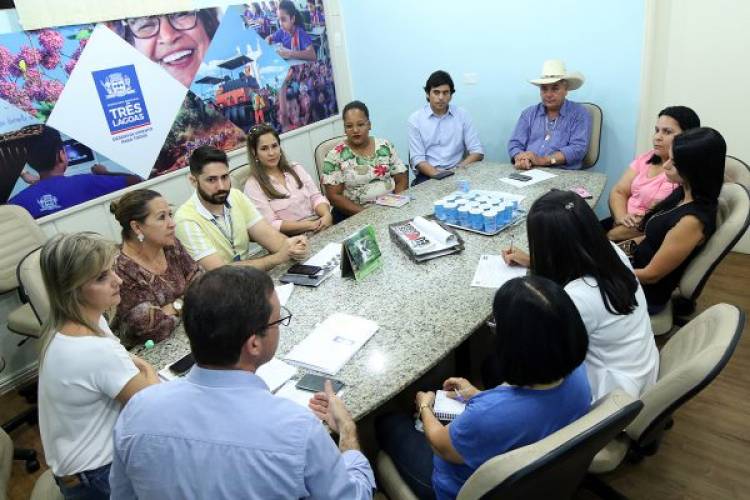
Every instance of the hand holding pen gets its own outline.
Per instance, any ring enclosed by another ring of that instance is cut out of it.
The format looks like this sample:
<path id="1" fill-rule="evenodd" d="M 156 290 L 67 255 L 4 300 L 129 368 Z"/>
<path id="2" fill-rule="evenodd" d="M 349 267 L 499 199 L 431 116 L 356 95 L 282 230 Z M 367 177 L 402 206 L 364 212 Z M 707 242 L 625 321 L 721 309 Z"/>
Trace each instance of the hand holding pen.
<path id="1" fill-rule="evenodd" d="M 467 379 L 459 377 L 451 377 L 444 381 L 443 386 L 443 390 L 447 392 L 448 397 L 461 402 L 466 402 L 481 391 L 471 384 Z"/>

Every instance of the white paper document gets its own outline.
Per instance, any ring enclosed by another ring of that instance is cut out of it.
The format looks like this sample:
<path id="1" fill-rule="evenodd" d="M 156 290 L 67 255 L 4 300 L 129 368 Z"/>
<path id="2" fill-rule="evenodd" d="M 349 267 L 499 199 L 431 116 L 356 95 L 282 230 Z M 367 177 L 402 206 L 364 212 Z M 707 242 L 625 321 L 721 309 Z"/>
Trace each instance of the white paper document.
<path id="1" fill-rule="evenodd" d="M 346 363 L 367 341 L 378 329 L 377 323 L 363 318 L 342 313 L 334 313 L 321 323 L 301 342 L 297 345 L 284 358 L 291 363 L 313 370 L 332 375 L 336 374 Z"/>
<path id="2" fill-rule="evenodd" d="M 297 389 L 295 381 L 289 381 L 282 386 L 275 394 L 276 396 L 284 398 L 294 402 L 304 407 L 309 409 L 308 403 L 314 394 L 313 392 Z"/>
<path id="3" fill-rule="evenodd" d="M 275 290 L 279 299 L 280 305 L 285 306 L 292 293 L 294 289 L 294 283 L 287 283 L 287 284 L 275 286 Z"/>
<path id="4" fill-rule="evenodd" d="M 256 374 L 267 384 L 271 392 L 274 392 L 296 374 L 298 370 L 294 367 L 277 358 L 274 358 L 256 370 Z"/>
<path id="5" fill-rule="evenodd" d="M 534 168 L 533 169 L 522 171 L 518 171 L 519 174 L 531 177 L 531 179 L 527 181 L 521 181 L 510 178 L 506 176 L 499 179 L 501 181 L 512 186 L 522 188 L 528 186 L 553 178 L 558 175 Z"/>
<path id="6" fill-rule="evenodd" d="M 482 255 L 479 260 L 471 286 L 476 287 L 495 288 L 499 288 L 508 280 L 526 275 L 527 269 L 521 266 L 508 266 L 500 255 Z"/>
<path id="7" fill-rule="evenodd" d="M 334 243 L 329 243 L 317 253 L 304 262 L 305 265 L 309 265 L 321 267 L 338 266 L 340 260 L 342 244 L 339 242 L 332 242 Z"/>

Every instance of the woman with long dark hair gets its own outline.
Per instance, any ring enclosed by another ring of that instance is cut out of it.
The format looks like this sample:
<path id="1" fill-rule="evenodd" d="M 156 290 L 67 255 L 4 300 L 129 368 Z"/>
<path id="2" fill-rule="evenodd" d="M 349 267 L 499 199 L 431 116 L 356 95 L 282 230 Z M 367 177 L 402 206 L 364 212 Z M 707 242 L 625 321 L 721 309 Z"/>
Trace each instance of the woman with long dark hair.
<path id="1" fill-rule="evenodd" d="M 620 241 L 636 237 L 642 234 L 639 228 L 644 214 L 674 191 L 678 185 L 668 179 L 664 170 L 664 164 L 669 158 L 669 153 L 674 137 L 683 132 L 700 126 L 700 118 L 691 108 L 683 106 L 670 106 L 659 112 L 653 135 L 653 148 L 635 158 L 610 193 L 609 202 L 611 217 L 602 222 L 611 241 Z"/>
<path id="2" fill-rule="evenodd" d="M 507 263 L 529 266 L 532 274 L 549 278 L 565 288 L 578 309 L 589 335 L 589 347 L 585 362 L 594 399 L 598 399 L 617 387 L 636 397 L 657 380 L 659 358 L 652 331 L 644 293 L 635 276 L 626 256 L 607 239 L 593 211 L 581 197 L 571 191 L 551 191 L 535 201 L 528 214 L 527 227 L 530 255 L 518 249 L 508 249 L 503 252 Z"/>
<path id="3" fill-rule="evenodd" d="M 309 231 L 318 232 L 333 225 L 330 202 L 321 194 L 317 185 L 301 164 L 288 161 L 281 146 L 279 133 L 271 125 L 261 124 L 251 128 L 247 137 L 247 146 L 250 169 L 250 176 L 246 183 L 244 190 L 255 206 L 271 225 L 286 235 L 295 235 Z"/>
<path id="4" fill-rule="evenodd" d="M 633 255 L 636 275 L 643 285 L 651 312 L 656 313 L 665 307 L 689 263 L 702 248 L 715 231 L 718 200 L 724 178 L 726 143 L 720 133 L 711 128 L 697 128 L 685 132 L 675 137 L 671 150 L 671 157 L 664 167 L 667 177 L 680 186 L 669 196 L 647 213 L 642 223 L 644 236 L 636 240 L 638 244 Z"/>

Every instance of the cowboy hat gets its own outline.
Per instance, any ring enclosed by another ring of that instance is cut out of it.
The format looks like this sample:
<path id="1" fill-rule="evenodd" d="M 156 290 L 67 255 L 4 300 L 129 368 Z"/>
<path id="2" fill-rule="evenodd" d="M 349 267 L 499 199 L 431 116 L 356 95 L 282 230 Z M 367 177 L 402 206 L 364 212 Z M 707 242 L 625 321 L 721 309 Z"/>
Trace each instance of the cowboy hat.
<path id="1" fill-rule="evenodd" d="M 546 60 L 543 65 L 541 77 L 530 81 L 530 83 L 539 86 L 545 84 L 551 84 L 563 80 L 568 81 L 568 90 L 575 90 L 582 86 L 585 80 L 583 75 L 579 72 L 575 72 L 567 73 L 564 62 L 560 60 Z"/>

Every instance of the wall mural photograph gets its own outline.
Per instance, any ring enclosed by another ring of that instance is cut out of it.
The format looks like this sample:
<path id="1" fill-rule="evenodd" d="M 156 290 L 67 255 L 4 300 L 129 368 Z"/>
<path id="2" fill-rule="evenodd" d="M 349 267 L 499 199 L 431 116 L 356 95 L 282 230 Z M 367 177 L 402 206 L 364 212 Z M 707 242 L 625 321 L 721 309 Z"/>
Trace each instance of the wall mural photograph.
<path id="1" fill-rule="evenodd" d="M 46 216 L 145 180 L 184 168 L 193 149 L 208 143 L 228 152 L 243 147 L 246 132 L 257 123 L 268 123 L 283 133 L 338 114 L 323 5 L 321 1 L 274 0 L 110 21 L 93 25 L 72 26 L 0 35 L 0 202 L 24 206 L 35 218 Z"/>

